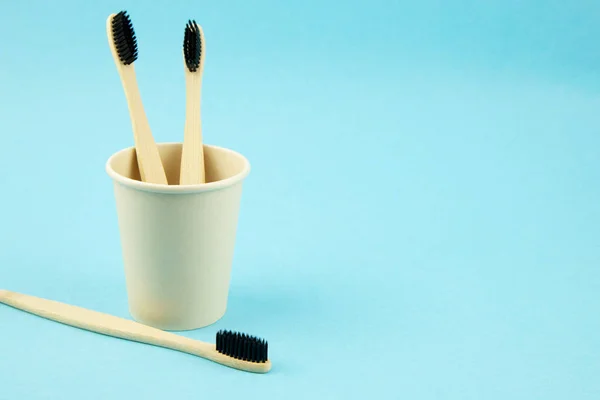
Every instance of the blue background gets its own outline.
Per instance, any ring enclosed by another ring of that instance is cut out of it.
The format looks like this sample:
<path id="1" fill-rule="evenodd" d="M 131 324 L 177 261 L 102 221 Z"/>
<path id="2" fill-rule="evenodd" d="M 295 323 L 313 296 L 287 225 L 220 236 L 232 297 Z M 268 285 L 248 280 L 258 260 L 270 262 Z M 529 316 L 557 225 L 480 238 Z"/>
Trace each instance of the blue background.
<path id="1" fill-rule="evenodd" d="M 123 0 L 95 2 L 3 2 L 0 14 L 0 88 L 1 180 L 0 287 L 61 301 L 129 318 L 112 186 L 103 166 L 112 153 L 134 143 L 125 98 L 107 43 L 104 21 L 110 13 L 129 10 L 141 50 L 136 69 L 144 103 L 157 142 L 182 140 L 185 93 L 181 48 L 185 21 L 194 17 L 204 28 L 207 44 L 203 97 L 204 141 L 243 152 L 253 165 L 245 183 L 228 312 L 218 324 L 183 335 L 211 342 L 218 328 L 234 329 L 268 338 L 274 370 L 264 376 L 239 372 L 184 354 L 89 333 L 0 306 L 0 399 L 250 398 L 399 399 L 600 399 L 600 49 L 599 1 L 363 1 L 148 2 Z"/>

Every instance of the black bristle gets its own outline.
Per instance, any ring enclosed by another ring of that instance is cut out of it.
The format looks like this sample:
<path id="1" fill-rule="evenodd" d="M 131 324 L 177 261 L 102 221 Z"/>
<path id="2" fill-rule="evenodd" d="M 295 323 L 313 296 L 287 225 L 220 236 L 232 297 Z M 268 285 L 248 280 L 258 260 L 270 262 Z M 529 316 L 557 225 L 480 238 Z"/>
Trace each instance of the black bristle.
<path id="1" fill-rule="evenodd" d="M 137 46 L 137 41 L 131 20 L 126 11 L 121 11 L 114 16 L 112 20 L 112 32 L 114 45 L 120 60 L 125 65 L 131 64 L 137 60 L 138 53 Z"/>
<path id="2" fill-rule="evenodd" d="M 219 330 L 216 335 L 216 350 L 221 353 L 236 359 L 252 362 L 263 363 L 268 360 L 268 356 L 267 341 L 250 335 L 224 330 Z"/>
<path id="3" fill-rule="evenodd" d="M 236 336 L 236 340 L 235 353 L 234 358 L 243 359 L 242 355 L 243 347 L 243 339 L 242 335 L 238 333 Z"/>
<path id="4" fill-rule="evenodd" d="M 245 361 L 249 361 L 251 357 L 251 344 L 250 340 L 245 340 L 244 343 L 244 347 L 243 358 Z"/>
<path id="5" fill-rule="evenodd" d="M 264 350 L 263 350 L 265 355 L 265 357 L 268 352 L 268 344 L 265 340 L 264 343 Z"/>
<path id="6" fill-rule="evenodd" d="M 203 44 L 200 29 L 195 21 L 189 20 L 185 28 L 183 46 L 185 62 L 190 72 L 196 72 L 200 66 L 200 62 Z"/>
<path id="7" fill-rule="evenodd" d="M 217 351 L 227 355 L 229 346 L 225 338 L 227 334 L 227 331 L 222 331 L 218 333 L 217 336 L 220 337 L 221 345 L 221 349 Z"/>
<path id="8" fill-rule="evenodd" d="M 221 331 L 217 334 L 216 339 L 216 349 L 217 351 L 221 351 L 222 349 L 222 344 L 221 346 L 222 340 L 222 338 Z"/>

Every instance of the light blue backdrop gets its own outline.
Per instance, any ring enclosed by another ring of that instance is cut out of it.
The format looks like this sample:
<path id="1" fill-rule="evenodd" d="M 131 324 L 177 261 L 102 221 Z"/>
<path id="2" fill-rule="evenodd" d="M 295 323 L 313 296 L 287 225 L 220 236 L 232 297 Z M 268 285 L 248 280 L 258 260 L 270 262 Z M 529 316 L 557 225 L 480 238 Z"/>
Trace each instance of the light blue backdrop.
<path id="1" fill-rule="evenodd" d="M 181 46 L 185 22 L 192 17 L 204 27 L 207 43 L 203 98 L 204 141 L 234 149 L 249 157 L 253 170 L 245 184 L 228 313 L 218 324 L 184 335 L 212 342 L 218 328 L 236 329 L 268 338 L 274 368 L 267 376 L 243 373 L 180 353 L 83 332 L 0 305 L 0 400 L 169 398 L 174 399 L 246 398 L 550 400 L 554 399 L 597 400 L 600 396 L 600 76 L 600 2 L 590 1 L 308 1 L 148 2 L 123 0 L 95 2 L 55 1 L 3 2 L 0 11 L 0 187 L 0 287 L 74 304 L 129 318 L 112 188 L 104 169 L 105 160 L 114 152 L 133 143 L 125 97 L 106 40 L 105 21 L 110 12 L 129 11 L 139 40 L 138 78 L 150 123 L 159 142 L 182 140 L 185 98 Z"/>

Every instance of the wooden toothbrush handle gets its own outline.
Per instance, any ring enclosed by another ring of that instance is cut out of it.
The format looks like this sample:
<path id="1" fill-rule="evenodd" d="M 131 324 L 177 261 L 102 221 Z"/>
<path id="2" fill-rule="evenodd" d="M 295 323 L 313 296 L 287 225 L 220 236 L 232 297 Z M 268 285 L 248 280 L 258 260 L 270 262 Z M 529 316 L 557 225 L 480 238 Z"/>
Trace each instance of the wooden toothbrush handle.
<path id="1" fill-rule="evenodd" d="M 72 305 L 5 290 L 0 290 L 0 302 L 13 307 L 50 320 L 97 333 L 133 341 L 154 345 L 184 352 L 207 358 L 214 349 L 214 345 L 209 344 L 147 326 L 134 321 Z"/>
<path id="2" fill-rule="evenodd" d="M 201 101 L 200 97 L 201 91 L 201 73 L 191 73 L 185 70 L 186 82 L 186 107 L 184 131 L 180 170 L 180 185 L 188 185 L 201 184 L 206 182 L 202 133 L 201 114 Z"/>
<path id="3" fill-rule="evenodd" d="M 137 159 L 141 178 L 144 182 L 167 185 L 168 182 L 157 145 L 152 134 L 150 126 L 144 110 L 140 92 L 139 91 L 133 65 L 127 66 L 120 66 L 119 70 L 123 87 L 127 101 L 131 119 Z"/>

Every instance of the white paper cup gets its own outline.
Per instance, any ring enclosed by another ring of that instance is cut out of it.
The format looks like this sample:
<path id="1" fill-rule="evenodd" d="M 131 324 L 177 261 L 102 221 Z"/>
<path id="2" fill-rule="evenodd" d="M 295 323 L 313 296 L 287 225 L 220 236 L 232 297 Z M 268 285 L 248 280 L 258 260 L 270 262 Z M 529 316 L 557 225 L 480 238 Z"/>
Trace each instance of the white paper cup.
<path id="1" fill-rule="evenodd" d="M 159 148 L 169 185 L 152 184 L 141 181 L 134 147 L 126 148 L 112 155 L 106 164 L 106 171 L 113 180 L 130 315 L 137 321 L 164 330 L 188 330 L 200 328 L 218 321 L 226 311 L 238 218 L 243 181 L 250 171 L 250 164 L 244 156 L 229 149 L 204 145 L 206 184 L 178 186 L 182 143 L 160 143 Z"/>

